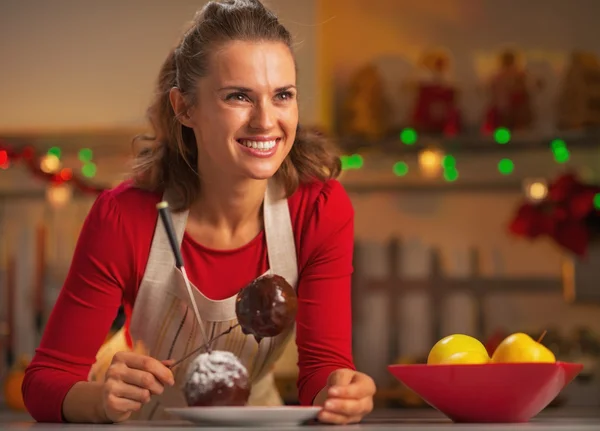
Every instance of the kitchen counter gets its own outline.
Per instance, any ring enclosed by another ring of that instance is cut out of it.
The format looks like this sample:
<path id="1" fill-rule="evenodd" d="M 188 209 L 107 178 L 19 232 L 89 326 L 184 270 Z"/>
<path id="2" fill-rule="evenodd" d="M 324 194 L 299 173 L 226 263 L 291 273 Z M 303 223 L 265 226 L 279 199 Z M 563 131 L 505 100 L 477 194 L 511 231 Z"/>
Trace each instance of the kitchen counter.
<path id="1" fill-rule="evenodd" d="M 337 431 L 350 430 L 372 431 L 397 429 L 406 430 L 467 430 L 471 431 L 504 430 L 516 431 L 521 430 L 579 431 L 600 430 L 600 407 L 595 409 L 547 409 L 527 424 L 454 424 L 436 411 L 429 409 L 407 410 L 376 410 L 359 425 L 339 426 L 309 425 L 294 427 L 287 427 L 285 430 Z M 42 424 L 34 423 L 28 415 L 4 412 L 0 411 L 0 430 L 24 430 L 47 431 L 61 429 L 76 431 L 80 430 L 85 431 L 99 428 L 148 431 L 165 431 L 195 428 L 200 426 L 191 423 L 175 421 L 165 422 L 130 422 L 105 426 L 72 424 Z M 222 431 L 270 429 L 275 427 L 255 428 L 242 428 L 206 427 L 202 426 L 202 431 Z"/>

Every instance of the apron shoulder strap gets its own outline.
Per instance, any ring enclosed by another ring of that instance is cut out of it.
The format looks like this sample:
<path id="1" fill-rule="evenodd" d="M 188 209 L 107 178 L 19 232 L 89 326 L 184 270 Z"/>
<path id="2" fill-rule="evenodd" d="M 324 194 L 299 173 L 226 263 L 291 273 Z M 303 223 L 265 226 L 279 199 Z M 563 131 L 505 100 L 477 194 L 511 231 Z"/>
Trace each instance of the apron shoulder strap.
<path id="1" fill-rule="evenodd" d="M 288 203 L 281 185 L 274 178 L 269 180 L 266 192 L 264 204 L 264 215 L 265 231 L 268 248 L 268 253 L 269 265 L 271 272 L 283 276 L 295 289 L 298 279 L 297 257 L 292 223 Z"/>

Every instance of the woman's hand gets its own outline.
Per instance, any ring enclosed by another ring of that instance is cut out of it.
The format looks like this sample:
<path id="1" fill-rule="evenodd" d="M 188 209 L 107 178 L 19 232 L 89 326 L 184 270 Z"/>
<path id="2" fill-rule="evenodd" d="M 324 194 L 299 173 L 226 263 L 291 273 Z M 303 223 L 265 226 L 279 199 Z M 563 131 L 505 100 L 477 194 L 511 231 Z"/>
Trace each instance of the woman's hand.
<path id="1" fill-rule="evenodd" d="M 337 424 L 348 424 L 360 422 L 364 416 L 371 412 L 373 408 L 373 397 L 376 391 L 376 386 L 372 378 L 365 374 L 360 372 L 348 369 L 340 369 L 331 373 L 328 379 L 327 386 L 319 394 L 315 400 L 315 404 L 323 404 L 323 409 L 319 414 L 318 418 L 321 422 Z"/>
<path id="2" fill-rule="evenodd" d="M 150 401 L 152 395 L 162 394 L 165 385 L 174 385 L 174 376 L 165 362 L 161 362 L 151 357 L 133 352 L 118 352 L 114 356 L 106 374 L 103 390 L 103 409 L 108 420 L 112 422 L 121 422 L 127 420 L 133 412 L 137 411 L 146 403 Z"/>

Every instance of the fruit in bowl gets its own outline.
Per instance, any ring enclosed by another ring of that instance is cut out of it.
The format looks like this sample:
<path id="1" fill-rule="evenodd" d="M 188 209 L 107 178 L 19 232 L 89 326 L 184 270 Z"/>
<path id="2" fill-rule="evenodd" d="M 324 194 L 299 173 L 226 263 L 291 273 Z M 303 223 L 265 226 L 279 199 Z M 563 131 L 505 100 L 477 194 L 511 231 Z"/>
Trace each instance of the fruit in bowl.
<path id="1" fill-rule="evenodd" d="M 552 363 L 556 362 L 555 356 L 551 350 L 538 341 L 533 340 L 529 335 L 522 333 L 515 333 L 505 338 L 497 347 L 492 355 L 491 362 L 496 363 L 508 363 L 539 362 L 547 362 Z"/>
<path id="2" fill-rule="evenodd" d="M 539 342 L 521 333 L 515 333 L 505 338 L 490 358 L 485 347 L 474 338 L 461 334 L 450 335 L 437 342 L 430 351 L 427 364 L 391 365 L 387 368 L 395 378 L 419 395 L 423 400 L 455 422 L 486 423 L 508 423 L 527 422 L 545 408 L 582 369 L 582 365 L 557 361 L 551 351 Z"/>
<path id="3" fill-rule="evenodd" d="M 462 334 L 455 334 L 443 338 L 436 343 L 432 348 L 429 353 L 427 361 L 427 365 L 462 364 L 479 364 L 488 363 L 490 359 L 485 347 L 480 341 L 473 337 Z"/>

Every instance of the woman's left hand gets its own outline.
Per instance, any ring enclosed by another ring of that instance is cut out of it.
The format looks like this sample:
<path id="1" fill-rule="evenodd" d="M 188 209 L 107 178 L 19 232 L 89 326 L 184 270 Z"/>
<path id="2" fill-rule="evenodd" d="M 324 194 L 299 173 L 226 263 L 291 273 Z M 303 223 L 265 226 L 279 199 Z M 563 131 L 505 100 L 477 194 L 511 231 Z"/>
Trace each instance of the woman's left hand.
<path id="1" fill-rule="evenodd" d="M 371 412 L 373 408 L 373 397 L 376 391 L 376 386 L 372 378 L 363 373 L 349 369 L 340 369 L 331 373 L 328 379 L 327 386 L 318 395 L 315 404 L 322 404 L 323 408 L 318 417 L 319 421 L 326 423 L 339 424 L 348 424 L 360 422 L 364 416 Z"/>

